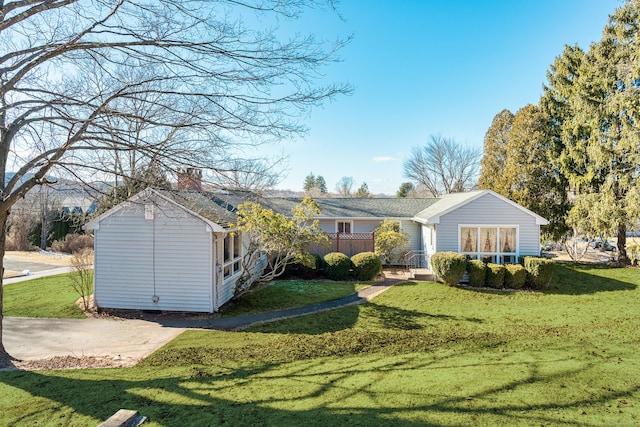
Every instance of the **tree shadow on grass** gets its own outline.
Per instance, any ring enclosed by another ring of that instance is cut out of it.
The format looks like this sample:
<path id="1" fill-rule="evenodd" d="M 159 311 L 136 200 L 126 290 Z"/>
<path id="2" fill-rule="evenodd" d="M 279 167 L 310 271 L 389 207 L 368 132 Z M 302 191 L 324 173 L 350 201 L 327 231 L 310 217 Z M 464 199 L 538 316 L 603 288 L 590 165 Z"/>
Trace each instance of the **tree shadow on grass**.
<path id="1" fill-rule="evenodd" d="M 445 320 L 460 322 L 461 321 L 477 323 L 483 322 L 481 319 L 466 317 L 454 316 L 443 314 L 433 314 L 412 310 L 408 310 L 369 302 L 364 307 L 370 309 L 369 315 L 377 319 L 385 329 L 408 330 L 422 329 L 429 326 L 429 320 L 436 320 L 440 321 Z"/>
<path id="2" fill-rule="evenodd" d="M 550 285 L 543 292 L 549 294 L 579 295 L 586 294 L 592 294 L 601 292 L 628 291 L 637 289 L 640 282 L 640 269 L 617 267 L 595 264 L 567 263 L 555 263 L 554 276 Z"/>
<path id="3" fill-rule="evenodd" d="M 28 393 L 24 404 L 0 408 L 0 419 L 8 425 L 33 425 L 45 422 L 72 425 L 94 425 L 106 419 L 121 408 L 137 410 L 155 425 L 167 426 L 214 425 L 336 425 L 375 426 L 412 425 L 428 426 L 477 423 L 513 424 L 525 422 L 535 424 L 577 425 L 575 421 L 565 419 L 568 413 L 583 413 L 578 424 L 593 425 L 600 419 L 594 404 L 619 406 L 620 401 L 636 399 L 640 386 L 620 386 L 602 379 L 598 393 L 580 392 L 581 372 L 598 368 L 593 362 L 550 371 L 549 367 L 561 365 L 569 360 L 480 362 L 445 363 L 447 356 L 413 354 L 394 359 L 369 357 L 364 363 L 357 358 L 327 362 L 324 358 L 286 364 L 261 365 L 248 367 L 196 366 L 167 369 L 138 368 L 128 369 L 54 372 L 0 372 L 0 383 Z M 490 367 L 495 371 L 511 374 L 478 384 L 465 383 L 464 374 L 476 374 Z M 573 387 L 574 392 L 551 399 L 537 387 L 550 391 L 558 387 Z M 454 382 L 450 386 L 433 390 L 423 387 L 422 381 L 437 383 L 442 375 Z M 463 375 L 451 377 L 452 368 Z"/>

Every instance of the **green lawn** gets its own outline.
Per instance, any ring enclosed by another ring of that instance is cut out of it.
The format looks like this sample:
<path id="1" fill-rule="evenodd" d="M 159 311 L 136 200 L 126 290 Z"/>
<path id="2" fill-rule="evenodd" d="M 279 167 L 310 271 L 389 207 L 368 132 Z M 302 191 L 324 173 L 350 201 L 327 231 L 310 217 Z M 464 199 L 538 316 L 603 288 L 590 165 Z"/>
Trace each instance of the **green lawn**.
<path id="1" fill-rule="evenodd" d="M 85 318 L 86 316 L 75 303 L 80 297 L 71 287 L 69 277 L 70 273 L 40 278 L 6 285 L 3 290 L 3 315 L 11 317 L 69 318 Z"/>
<path id="2" fill-rule="evenodd" d="M 247 295 L 236 301 L 231 302 L 222 308 L 222 317 L 229 317 L 301 306 L 339 299 L 355 292 L 369 285 L 371 283 L 346 282 L 312 281 L 292 280 L 288 281 L 279 281 L 255 293 Z"/>
<path id="3" fill-rule="evenodd" d="M 409 425 L 547 425 L 587 426 L 640 424 L 640 270 L 560 265 L 551 288 L 543 293 L 480 292 L 428 282 L 399 284 L 367 304 L 259 326 L 244 332 L 188 331 L 133 369 L 0 373 L 0 425 L 94 425 L 121 408 L 135 409 L 151 418 L 150 426 L 195 425 L 360 425 L 364 426 Z"/>

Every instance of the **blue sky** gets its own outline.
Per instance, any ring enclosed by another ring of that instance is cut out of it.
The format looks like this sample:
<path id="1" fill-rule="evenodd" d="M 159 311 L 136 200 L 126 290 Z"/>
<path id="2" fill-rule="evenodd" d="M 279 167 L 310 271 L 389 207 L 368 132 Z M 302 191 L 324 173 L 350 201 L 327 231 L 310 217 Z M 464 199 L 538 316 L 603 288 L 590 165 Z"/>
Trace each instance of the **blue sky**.
<path id="1" fill-rule="evenodd" d="M 617 0 L 513 0 L 509 1 L 345 0 L 338 5 L 343 21 L 331 13 L 312 13 L 296 23 L 303 31 L 312 31 L 320 38 L 329 40 L 353 34 L 354 40 L 339 54 L 343 60 L 326 70 L 326 81 L 347 81 L 355 87 L 354 95 L 339 97 L 312 112 L 304 121 L 310 130 L 306 136 L 273 148 L 289 155 L 288 175 L 277 188 L 299 191 L 306 176 L 311 172 L 324 177 L 331 192 L 342 176 L 353 176 L 357 188 L 364 181 L 372 192 L 393 195 L 404 180 L 402 166 L 412 147 L 423 145 L 430 134 L 441 134 L 467 146 L 482 147 L 484 135 L 495 115 L 505 107 L 514 112 L 527 104 L 538 102 L 549 66 L 562 51 L 565 44 L 578 44 L 586 50 L 591 42 L 599 40 L 608 17 L 621 3 Z"/>

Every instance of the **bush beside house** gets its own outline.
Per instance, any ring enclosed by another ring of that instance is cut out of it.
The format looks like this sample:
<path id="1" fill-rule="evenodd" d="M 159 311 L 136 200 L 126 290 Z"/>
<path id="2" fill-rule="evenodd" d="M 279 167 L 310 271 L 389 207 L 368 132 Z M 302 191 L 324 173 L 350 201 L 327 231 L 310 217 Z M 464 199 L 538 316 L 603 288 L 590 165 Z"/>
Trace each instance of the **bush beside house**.
<path id="1" fill-rule="evenodd" d="M 520 289 L 525 285 L 527 276 L 527 271 L 522 265 L 518 264 L 506 264 L 505 267 L 505 274 L 504 287 L 512 289 Z"/>
<path id="2" fill-rule="evenodd" d="M 533 289 L 541 290 L 546 289 L 552 280 L 554 269 L 554 261 L 546 258 L 527 256 L 524 259 L 524 267 L 527 271 L 527 284 Z"/>
<path id="3" fill-rule="evenodd" d="M 486 278 L 486 264 L 480 260 L 471 260 L 467 262 L 466 272 L 468 273 L 469 285 L 473 287 L 481 287 L 485 286 Z"/>
<path id="4" fill-rule="evenodd" d="M 357 280 L 373 280 L 382 270 L 382 262 L 379 256 L 372 252 L 363 252 L 352 256 L 351 261 L 354 267 L 354 275 Z"/>
<path id="5" fill-rule="evenodd" d="M 450 252 L 438 252 L 431 256 L 431 262 L 434 272 L 439 279 L 450 285 L 454 285 L 460 282 L 466 270 L 467 261 L 466 256 L 458 253 L 449 251 Z"/>
<path id="6" fill-rule="evenodd" d="M 351 262 L 350 258 L 346 255 L 342 253 L 338 252 L 333 252 L 324 256 L 324 269 L 325 273 L 329 279 L 334 280 L 345 280 L 348 278 L 351 267 Z"/>
<path id="7" fill-rule="evenodd" d="M 505 267 L 500 264 L 488 263 L 486 266 L 486 282 L 487 286 L 496 289 L 500 289 L 503 287 L 505 274 Z"/>

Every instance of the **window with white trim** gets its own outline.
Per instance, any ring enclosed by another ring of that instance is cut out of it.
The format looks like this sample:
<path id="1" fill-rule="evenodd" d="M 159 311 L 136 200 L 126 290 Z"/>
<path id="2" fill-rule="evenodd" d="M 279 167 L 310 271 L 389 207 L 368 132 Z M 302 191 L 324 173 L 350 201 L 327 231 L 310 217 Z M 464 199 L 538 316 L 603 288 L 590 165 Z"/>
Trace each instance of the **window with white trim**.
<path id="1" fill-rule="evenodd" d="M 223 243 L 223 266 L 224 278 L 232 276 L 240 271 L 241 265 L 242 244 L 241 235 L 237 232 L 226 234 Z"/>
<path id="2" fill-rule="evenodd" d="M 517 262 L 517 226 L 487 226 L 459 226 L 459 252 L 466 255 L 470 259 L 477 259 L 487 262 L 503 264 Z"/>
<path id="3" fill-rule="evenodd" d="M 336 221 L 336 232 L 339 233 L 352 233 L 352 228 L 353 222 L 351 221 Z"/>

